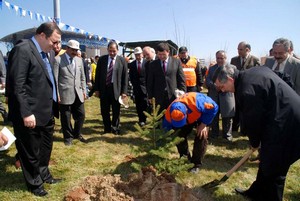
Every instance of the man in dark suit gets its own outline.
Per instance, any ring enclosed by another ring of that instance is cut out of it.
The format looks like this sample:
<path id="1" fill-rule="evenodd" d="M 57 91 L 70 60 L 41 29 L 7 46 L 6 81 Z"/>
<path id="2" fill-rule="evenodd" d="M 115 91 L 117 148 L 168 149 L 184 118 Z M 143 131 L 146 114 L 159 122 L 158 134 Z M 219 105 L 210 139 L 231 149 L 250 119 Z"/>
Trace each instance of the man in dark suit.
<path id="1" fill-rule="evenodd" d="M 75 40 L 69 40 L 67 44 L 66 51 L 63 55 L 57 56 L 54 65 L 54 73 L 57 83 L 58 87 L 58 101 L 60 105 L 61 122 L 62 130 L 64 138 L 64 142 L 66 146 L 71 146 L 73 139 L 77 139 L 80 141 L 85 143 L 86 141 L 81 134 L 81 129 L 82 129 L 85 117 L 84 101 L 86 97 L 86 84 L 85 77 L 84 66 L 83 62 L 81 58 L 77 57 L 77 52 L 79 49 L 79 42 Z M 72 114 L 74 121 L 74 126 L 72 126 L 71 119 Z"/>
<path id="2" fill-rule="evenodd" d="M 252 149 L 255 150 L 261 145 L 259 168 L 256 179 L 248 190 L 244 191 L 236 188 L 236 192 L 248 197 L 252 200 L 263 201 L 282 201 L 286 176 L 291 165 L 300 158 L 300 109 L 300 100 L 298 95 L 281 79 L 267 67 L 254 67 L 248 70 L 238 72 L 232 68 L 221 68 L 216 70 L 213 80 L 217 88 L 224 92 L 235 92 L 241 111 L 241 127 L 243 131 L 249 138 Z"/>
<path id="3" fill-rule="evenodd" d="M 51 174 L 48 167 L 52 149 L 53 142 L 54 122 L 54 116 L 58 117 L 57 96 L 57 90 L 51 64 L 48 58 L 48 53 L 56 46 L 60 43 L 61 37 L 61 32 L 57 25 L 51 22 L 42 24 L 37 28 L 35 36 L 28 40 L 22 40 L 13 48 L 9 56 L 7 76 L 6 95 L 8 98 L 8 106 L 9 110 L 8 117 L 13 123 L 14 132 L 17 139 L 16 144 L 21 163 L 22 170 L 28 190 L 37 196 L 44 196 L 48 193 L 44 190 L 43 183 L 48 183 L 53 184 L 62 180 L 54 179 Z"/>
<path id="4" fill-rule="evenodd" d="M 280 38 L 276 40 L 275 40 L 273 44 L 273 57 L 269 57 L 266 59 L 265 66 L 267 66 L 270 68 L 281 78 L 289 85 L 293 88 L 298 95 L 300 95 L 300 61 L 292 56 L 290 53 L 291 53 L 291 45 L 290 40 L 284 38 Z"/>
<path id="5" fill-rule="evenodd" d="M 251 48 L 250 44 L 244 41 L 243 41 L 238 44 L 238 49 L 237 47 L 238 52 L 238 56 L 232 58 L 230 64 L 231 64 L 237 67 L 238 70 L 243 70 L 248 69 L 255 66 L 259 66 L 261 65 L 260 60 L 256 57 L 250 54 L 251 50 Z M 234 118 L 233 116 L 232 131 L 238 131 L 240 123 L 239 122 L 239 109 L 236 103 L 236 110 Z"/>
<path id="6" fill-rule="evenodd" d="M 145 74 L 146 88 L 147 86 L 147 82 L 149 71 L 148 73 L 149 69 L 149 66 L 150 62 L 154 61 L 156 59 L 156 55 L 155 51 L 152 47 L 148 46 L 145 46 L 143 49 L 143 55 L 146 60 L 145 67 Z"/>
<path id="7" fill-rule="evenodd" d="M 237 47 L 238 52 L 238 56 L 232 58 L 230 64 L 231 64 L 237 67 L 238 70 L 243 70 L 248 69 L 255 66 L 259 66 L 261 65 L 260 60 L 256 57 L 250 54 L 251 50 L 251 48 L 250 44 L 244 41 L 243 41 L 238 44 L 238 49 Z"/>
<path id="8" fill-rule="evenodd" d="M 101 114 L 103 119 L 104 127 L 104 133 L 112 132 L 116 134 L 120 133 L 119 125 L 120 121 L 120 104 L 118 101 L 120 95 L 123 100 L 127 99 L 128 79 L 128 70 L 127 63 L 123 57 L 117 55 L 118 51 L 118 44 L 113 40 L 108 43 L 108 55 L 101 56 L 97 64 L 95 80 L 95 95 L 99 97 L 100 99 Z M 110 118 L 110 108 L 112 105 L 112 121 Z"/>
<path id="9" fill-rule="evenodd" d="M 155 98 L 156 104 L 160 104 L 160 112 L 168 107 L 171 102 L 176 98 L 175 90 L 177 89 L 185 92 L 186 90 L 185 81 L 185 77 L 179 60 L 175 58 L 169 56 L 170 49 L 167 43 L 160 43 L 157 47 L 157 53 L 158 59 L 150 63 L 149 66 L 147 82 L 147 89 L 149 102 L 152 103 L 152 98 Z"/>
<path id="10" fill-rule="evenodd" d="M 134 54 L 136 59 L 130 63 L 129 62 L 128 68 L 129 66 L 129 75 L 133 88 L 133 92 L 135 100 L 136 108 L 139 120 L 139 124 L 140 126 L 144 126 L 146 122 L 146 117 L 144 113 L 143 112 L 147 110 L 148 101 L 147 96 L 146 86 L 145 77 L 145 65 L 146 61 L 143 57 L 142 51 L 141 47 L 136 47 L 134 50 Z"/>

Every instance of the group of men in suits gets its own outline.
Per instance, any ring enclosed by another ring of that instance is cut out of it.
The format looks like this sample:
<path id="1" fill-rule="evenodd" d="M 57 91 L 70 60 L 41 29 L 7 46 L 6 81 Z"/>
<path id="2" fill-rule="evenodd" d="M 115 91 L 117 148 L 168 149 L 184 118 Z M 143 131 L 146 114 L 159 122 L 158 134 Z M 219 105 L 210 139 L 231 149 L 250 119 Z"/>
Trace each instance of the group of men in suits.
<path id="1" fill-rule="evenodd" d="M 155 98 L 156 105 L 160 105 L 160 112 L 168 107 L 171 102 L 176 98 L 175 90 L 178 89 L 185 92 L 186 90 L 185 79 L 181 64 L 179 60 L 171 56 L 169 47 L 167 43 L 161 43 L 157 45 L 157 55 L 155 55 L 155 50 L 147 46 L 143 48 L 143 50 L 139 47 L 135 48 L 134 52 L 136 59 L 129 64 L 129 74 L 131 82 L 133 86 L 133 90 L 135 99 L 136 107 L 139 119 L 139 123 L 141 126 L 145 125 L 146 117 L 143 112 L 147 110 L 148 106 L 153 104 L 153 98 Z M 143 59 L 143 55 L 145 55 L 145 59 Z M 155 56 L 157 57 L 155 60 Z"/>
<path id="2" fill-rule="evenodd" d="M 238 56 L 233 57 L 230 62 L 230 65 L 227 61 L 227 56 L 225 51 L 221 50 L 217 51 L 216 55 L 216 59 L 217 63 L 210 67 L 206 79 L 206 86 L 208 89 L 208 95 L 214 100 L 218 103 L 221 116 L 222 116 L 222 136 L 229 141 L 232 141 L 232 131 L 238 131 L 240 124 L 239 113 L 239 106 L 236 102 L 235 94 L 230 92 L 220 92 L 214 84 L 212 79 L 215 72 L 219 67 L 229 66 L 230 67 L 235 68 L 240 71 L 246 70 L 255 66 L 261 66 L 260 62 L 258 58 L 250 54 L 251 50 L 250 44 L 244 41 L 239 43 L 237 48 L 238 52 Z M 219 114 L 217 114 L 212 123 L 211 128 L 211 132 L 210 137 L 214 138 L 218 137 L 219 133 Z"/>

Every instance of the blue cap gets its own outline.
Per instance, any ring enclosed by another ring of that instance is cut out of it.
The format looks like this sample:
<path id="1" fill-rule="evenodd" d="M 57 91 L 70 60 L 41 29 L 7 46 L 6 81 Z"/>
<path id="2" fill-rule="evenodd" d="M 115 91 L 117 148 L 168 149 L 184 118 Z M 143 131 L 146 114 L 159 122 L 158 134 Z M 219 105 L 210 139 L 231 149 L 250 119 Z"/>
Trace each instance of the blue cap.
<path id="1" fill-rule="evenodd" d="M 182 127 L 186 124 L 187 114 L 187 108 L 184 103 L 178 102 L 173 102 L 170 108 L 170 112 L 171 122 L 173 126 L 177 128 Z"/>

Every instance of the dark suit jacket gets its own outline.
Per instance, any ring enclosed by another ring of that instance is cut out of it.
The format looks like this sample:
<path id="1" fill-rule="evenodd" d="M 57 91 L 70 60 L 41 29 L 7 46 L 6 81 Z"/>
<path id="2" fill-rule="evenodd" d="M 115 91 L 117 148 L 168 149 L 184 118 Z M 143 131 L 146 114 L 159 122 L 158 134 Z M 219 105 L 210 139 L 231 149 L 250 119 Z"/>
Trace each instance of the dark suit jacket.
<path id="1" fill-rule="evenodd" d="M 290 56 L 286 62 L 284 69 L 284 73 L 290 78 L 289 80 L 292 84 L 293 88 L 299 96 L 300 94 L 300 60 L 297 59 L 291 56 Z M 266 59 L 265 66 L 266 66 L 272 69 L 272 66 L 273 68 L 275 62 L 275 58 L 273 57 L 269 57 Z"/>
<path id="2" fill-rule="evenodd" d="M 261 160 L 260 164 L 264 174 L 268 174 L 275 172 L 279 169 L 291 164 L 300 158 L 300 137 L 299 133 L 300 129 L 300 98 L 289 86 L 267 67 L 256 67 L 245 71 L 240 71 L 235 78 L 235 91 L 238 103 L 239 103 L 241 112 L 241 126 L 244 134 L 248 135 L 252 147 L 258 147 L 261 141 L 261 150 L 260 154 Z"/>
<path id="3" fill-rule="evenodd" d="M 117 55 L 116 59 L 115 64 L 113 68 L 113 81 L 114 97 L 117 101 L 121 94 L 127 94 L 128 84 L 128 70 L 127 63 L 123 57 Z M 106 86 L 106 82 L 108 63 L 108 55 L 104 55 L 99 58 L 97 65 L 95 80 L 95 91 L 99 91 L 100 93 L 100 97 L 105 96 L 106 92 L 105 91 Z"/>
<path id="4" fill-rule="evenodd" d="M 181 64 L 179 60 L 175 58 L 169 57 L 169 58 L 166 75 L 164 74 L 161 63 L 161 60 L 157 59 L 158 60 L 153 61 L 149 64 L 149 68 L 148 70 L 149 74 L 147 80 L 147 86 L 148 98 L 150 99 L 154 97 L 156 99 L 156 103 L 161 105 L 164 101 L 166 95 L 168 96 L 167 98 L 171 101 L 175 99 L 176 98 L 175 93 L 175 89 L 180 89 L 178 90 L 186 91 L 185 78 Z"/>
<path id="5" fill-rule="evenodd" d="M 232 58 L 230 64 L 231 64 L 237 67 L 238 70 L 243 70 L 248 69 L 255 66 L 259 66 L 261 65 L 260 60 L 256 57 L 252 55 L 249 55 L 246 60 L 243 66 L 241 64 L 241 57 L 237 56 Z"/>
<path id="6" fill-rule="evenodd" d="M 146 76 L 145 65 L 146 61 L 144 58 L 141 64 L 141 71 L 139 75 L 137 67 L 137 61 L 135 60 L 128 64 L 130 80 L 133 86 L 133 91 L 135 96 L 144 95 L 148 94 L 147 93 L 146 88 Z"/>
<path id="7" fill-rule="evenodd" d="M 14 122 L 23 122 L 23 118 L 31 115 L 35 115 L 37 126 L 43 126 L 47 124 L 53 116 L 53 114 L 58 118 L 58 108 L 56 104 L 53 100 L 53 92 L 52 85 L 46 66 L 33 42 L 30 40 L 23 40 L 13 48 L 9 56 L 9 60 L 7 76 L 6 94 L 8 98 L 9 115 L 9 119 Z"/>

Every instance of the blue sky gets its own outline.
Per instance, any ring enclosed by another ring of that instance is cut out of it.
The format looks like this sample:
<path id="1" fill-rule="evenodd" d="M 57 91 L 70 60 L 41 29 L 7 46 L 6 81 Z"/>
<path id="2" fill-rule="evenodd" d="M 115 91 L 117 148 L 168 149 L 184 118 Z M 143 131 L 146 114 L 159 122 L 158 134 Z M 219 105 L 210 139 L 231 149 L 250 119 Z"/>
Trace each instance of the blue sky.
<path id="1" fill-rule="evenodd" d="M 294 0 L 183 0 L 179 1 L 173 0 L 154 0 L 150 1 L 140 0 L 61 0 L 60 4 L 61 12 L 61 21 L 66 24 L 73 26 L 98 35 L 124 42 L 129 41 L 164 40 L 169 39 L 181 46 L 184 45 L 188 47 L 190 54 L 201 58 L 205 58 L 207 62 L 210 58 L 214 59 L 216 50 L 224 49 L 227 51 L 229 59 L 237 54 L 237 46 L 240 41 L 248 41 L 252 47 L 252 54 L 259 57 L 266 55 L 271 47 L 274 40 L 280 37 L 285 37 L 293 41 L 296 53 L 300 55 L 300 29 L 299 25 L 300 15 L 300 0 Z M 23 17 L 16 15 L 14 11 L 8 10 L 6 6 L 2 4 L 2 10 L 0 10 L 0 38 L 14 32 L 33 27 L 39 26 L 40 22 L 27 16 Z M 53 0 L 2 0 L 18 6 L 24 9 L 39 13 L 45 16 L 53 17 Z M 2 51 L 6 52 L 2 43 L 0 47 Z"/>

